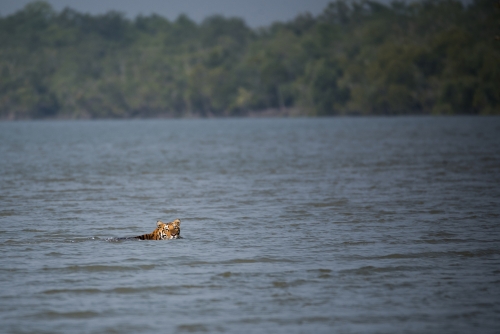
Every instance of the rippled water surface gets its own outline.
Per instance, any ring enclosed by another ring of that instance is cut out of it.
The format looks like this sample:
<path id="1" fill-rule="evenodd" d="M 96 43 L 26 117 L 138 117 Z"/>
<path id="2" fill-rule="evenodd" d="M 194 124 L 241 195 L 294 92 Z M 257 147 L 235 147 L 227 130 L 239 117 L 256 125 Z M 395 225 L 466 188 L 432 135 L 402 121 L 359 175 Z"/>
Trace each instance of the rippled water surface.
<path id="1" fill-rule="evenodd" d="M 380 118 L 100 121 L 18 122 L 0 123 L 0 333 L 185 333 L 208 332 L 247 333 L 496 333 L 500 327 L 500 118 Z M 165 241 L 114 240 L 153 231 L 157 219 L 169 221 L 181 217 L 181 239 Z"/>

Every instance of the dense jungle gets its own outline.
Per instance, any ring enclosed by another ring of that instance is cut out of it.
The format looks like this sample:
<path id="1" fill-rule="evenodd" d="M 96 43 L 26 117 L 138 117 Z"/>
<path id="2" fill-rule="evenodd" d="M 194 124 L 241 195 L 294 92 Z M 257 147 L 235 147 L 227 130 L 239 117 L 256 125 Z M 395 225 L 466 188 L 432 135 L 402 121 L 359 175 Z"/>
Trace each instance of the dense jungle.
<path id="1" fill-rule="evenodd" d="M 212 16 L 198 24 L 183 14 L 173 21 L 157 15 L 128 18 L 118 11 L 94 16 L 67 8 L 57 13 L 47 2 L 33 2 L 14 14 L 0 17 L 0 119 L 60 118 L 64 119 L 160 117 L 279 116 L 481 114 L 500 114 L 500 9 L 497 1 L 475 0 L 465 4 L 457 0 L 428 0 L 412 2 L 395 1 L 389 6 L 373 1 L 337 1 L 331 2 L 317 17 L 305 13 L 288 22 L 277 22 L 267 27 L 251 28 L 241 19 Z"/>

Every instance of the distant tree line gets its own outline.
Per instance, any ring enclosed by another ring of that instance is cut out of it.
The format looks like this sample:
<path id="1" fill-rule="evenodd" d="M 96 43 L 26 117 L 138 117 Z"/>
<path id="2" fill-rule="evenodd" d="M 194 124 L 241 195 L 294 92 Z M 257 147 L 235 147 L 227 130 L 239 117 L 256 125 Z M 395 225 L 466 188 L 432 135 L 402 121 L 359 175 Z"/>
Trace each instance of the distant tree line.
<path id="1" fill-rule="evenodd" d="M 291 115 L 472 114 L 500 114 L 500 24 L 499 11 L 491 0 L 476 0 L 467 5 L 458 0 L 427 0 L 410 3 L 396 1 L 387 6 L 374 1 L 337 1 L 330 3 L 317 18 L 305 13 L 288 22 L 273 24 L 264 28 L 250 29 L 242 19 L 213 16 L 198 24 L 182 14 L 174 22 L 157 15 L 139 16 L 132 20 L 117 12 L 93 16 L 67 8 L 57 13 L 47 2 L 32 2 L 20 11 L 0 19 L 0 119 L 52 118 L 197 117 L 260 115 Z"/>

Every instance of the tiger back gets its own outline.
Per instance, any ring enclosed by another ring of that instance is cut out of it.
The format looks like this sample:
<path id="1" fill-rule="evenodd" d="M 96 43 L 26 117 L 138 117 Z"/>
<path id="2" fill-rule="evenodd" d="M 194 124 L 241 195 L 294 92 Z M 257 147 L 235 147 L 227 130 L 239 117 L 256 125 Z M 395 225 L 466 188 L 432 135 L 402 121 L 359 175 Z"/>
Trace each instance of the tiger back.
<path id="1" fill-rule="evenodd" d="M 163 240 L 167 239 L 168 225 L 158 220 L 157 224 L 157 228 L 152 232 L 148 234 L 144 234 L 139 236 L 133 237 L 134 238 L 142 240 Z"/>

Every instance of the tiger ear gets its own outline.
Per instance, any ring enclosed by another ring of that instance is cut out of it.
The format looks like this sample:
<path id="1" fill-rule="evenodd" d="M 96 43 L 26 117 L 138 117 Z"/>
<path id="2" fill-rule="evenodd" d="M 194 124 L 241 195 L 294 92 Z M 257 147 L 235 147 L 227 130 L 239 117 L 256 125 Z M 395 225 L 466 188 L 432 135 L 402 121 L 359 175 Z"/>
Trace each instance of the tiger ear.
<path id="1" fill-rule="evenodd" d="M 163 222 L 159 220 L 157 222 L 157 227 L 158 227 L 162 226 L 160 225 L 163 224 Z"/>
<path id="2" fill-rule="evenodd" d="M 181 222 L 180 219 L 178 219 L 178 218 L 174 220 L 174 223 L 178 223 L 176 224 L 180 227 Z"/>

